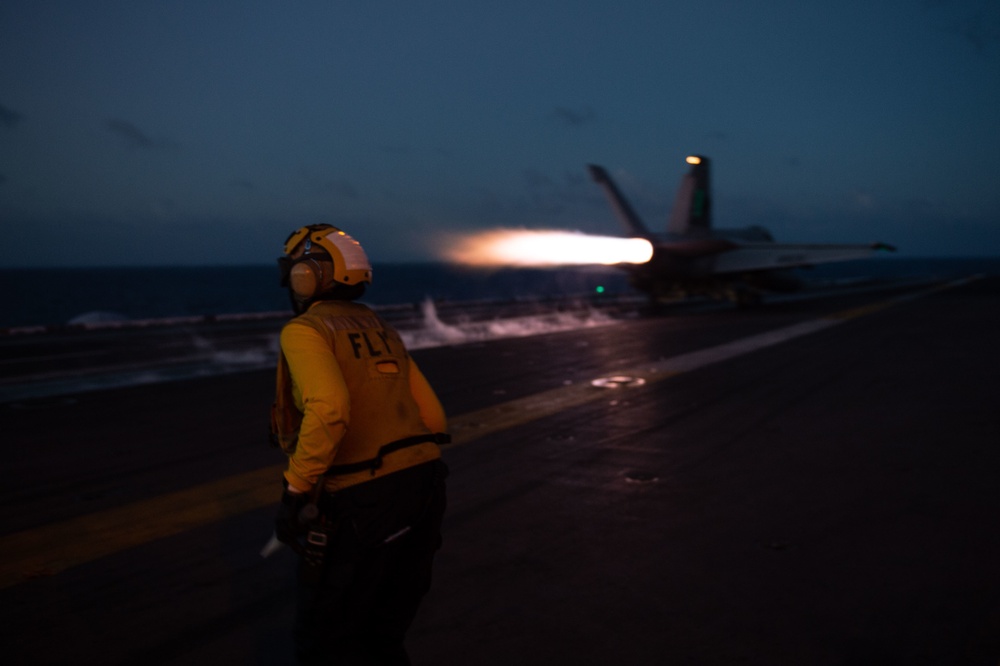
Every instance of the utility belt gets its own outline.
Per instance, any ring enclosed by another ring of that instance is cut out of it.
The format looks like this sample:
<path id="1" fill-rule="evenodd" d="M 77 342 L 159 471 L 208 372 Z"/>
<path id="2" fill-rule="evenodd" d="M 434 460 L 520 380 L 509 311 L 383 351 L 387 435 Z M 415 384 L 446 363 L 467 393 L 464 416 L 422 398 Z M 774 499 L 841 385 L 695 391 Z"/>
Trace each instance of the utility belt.
<path id="1" fill-rule="evenodd" d="M 326 477 L 353 474 L 362 471 L 369 470 L 373 477 L 377 470 L 383 466 L 383 457 L 399 450 L 424 443 L 433 442 L 439 445 L 446 444 L 452 440 L 448 433 L 428 433 L 404 438 L 391 442 L 380 447 L 375 457 L 367 460 L 337 465 L 333 465 L 327 469 L 324 475 Z"/>

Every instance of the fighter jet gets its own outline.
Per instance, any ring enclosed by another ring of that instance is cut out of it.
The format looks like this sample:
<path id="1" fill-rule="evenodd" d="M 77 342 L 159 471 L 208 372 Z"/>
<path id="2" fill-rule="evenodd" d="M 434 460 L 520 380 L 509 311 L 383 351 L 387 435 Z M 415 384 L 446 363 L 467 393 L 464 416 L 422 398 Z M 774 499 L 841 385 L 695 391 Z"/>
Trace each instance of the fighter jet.
<path id="1" fill-rule="evenodd" d="M 759 303 L 763 293 L 793 291 L 801 286 L 801 280 L 789 269 L 868 257 L 880 250 L 894 251 L 892 247 L 883 243 L 861 244 L 777 244 L 770 233 L 761 226 L 725 230 L 712 228 L 709 158 L 692 154 L 685 159 L 691 168 L 681 181 L 665 234 L 653 234 L 634 211 L 605 170 L 600 166 L 588 165 L 591 176 L 604 190 L 616 215 L 630 236 L 648 239 L 655 249 L 648 263 L 621 266 L 630 273 L 632 287 L 648 294 L 654 302 L 697 295 L 729 300 L 741 306 Z"/>

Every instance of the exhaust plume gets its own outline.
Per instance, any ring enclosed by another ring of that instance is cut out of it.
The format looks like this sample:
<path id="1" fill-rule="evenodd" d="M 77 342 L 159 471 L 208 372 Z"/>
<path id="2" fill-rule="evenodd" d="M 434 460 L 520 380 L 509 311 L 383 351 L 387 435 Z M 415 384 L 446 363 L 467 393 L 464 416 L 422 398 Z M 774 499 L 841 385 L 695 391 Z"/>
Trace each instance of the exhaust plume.
<path id="1" fill-rule="evenodd" d="M 444 240 L 443 258 L 450 261 L 471 266 L 509 266 L 532 267 L 576 265 L 612 265 L 624 263 L 639 264 L 649 261 L 653 253 L 651 242 L 641 238 L 627 238 L 592 235 L 571 231 L 507 230 L 500 229 L 452 236 Z"/>

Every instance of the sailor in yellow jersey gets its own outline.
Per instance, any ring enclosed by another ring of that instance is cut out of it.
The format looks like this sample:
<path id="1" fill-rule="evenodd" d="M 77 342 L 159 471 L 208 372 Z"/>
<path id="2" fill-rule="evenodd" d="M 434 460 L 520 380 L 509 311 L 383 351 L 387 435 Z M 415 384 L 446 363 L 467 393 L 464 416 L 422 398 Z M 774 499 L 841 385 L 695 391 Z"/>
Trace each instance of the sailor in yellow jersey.
<path id="1" fill-rule="evenodd" d="M 300 553 L 298 601 L 294 635 L 297 661 L 304 664 L 410 664 L 402 642 L 430 582 L 433 558 L 440 545 L 447 470 L 441 459 L 439 444 L 447 441 L 445 414 L 434 391 L 408 353 L 398 333 L 364 305 L 356 302 L 371 282 L 371 267 L 362 247 L 346 233 L 330 225 L 314 225 L 295 230 L 287 240 L 279 264 L 297 316 L 283 327 L 272 418 L 272 441 L 288 455 L 285 488 L 275 523 L 277 537 Z"/>

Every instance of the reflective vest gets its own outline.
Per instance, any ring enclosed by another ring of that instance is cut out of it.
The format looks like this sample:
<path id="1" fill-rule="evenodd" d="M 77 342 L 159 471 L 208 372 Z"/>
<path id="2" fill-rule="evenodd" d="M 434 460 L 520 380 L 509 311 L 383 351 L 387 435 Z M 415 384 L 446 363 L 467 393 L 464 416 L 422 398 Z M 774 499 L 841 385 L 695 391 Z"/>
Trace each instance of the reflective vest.
<path id="1" fill-rule="evenodd" d="M 346 431 L 340 442 L 330 442 L 337 448 L 326 482 L 326 490 L 335 490 L 441 457 L 434 435 L 422 421 L 418 405 L 411 392 L 409 372 L 409 356 L 398 333 L 364 305 L 346 301 L 319 301 L 286 325 L 306 325 L 319 332 L 339 365 L 349 394 L 350 410 Z M 290 456 L 295 455 L 303 414 L 303 396 L 296 395 L 295 386 L 283 351 L 279 356 L 276 381 L 276 397 L 271 414 L 272 442 Z"/>

